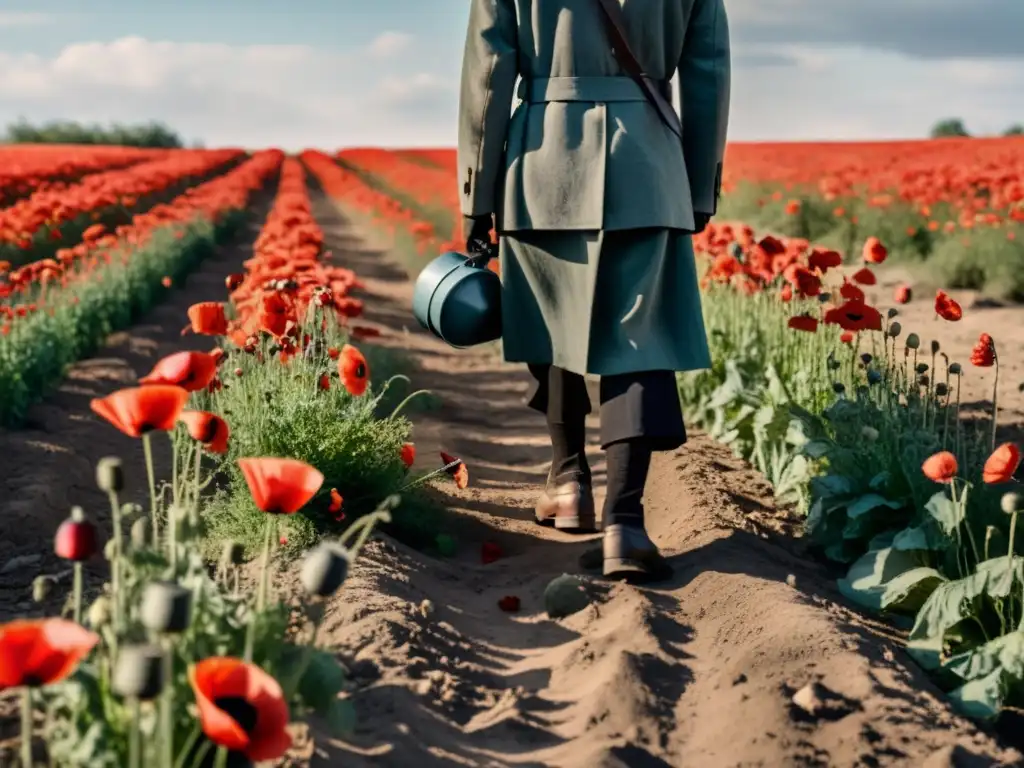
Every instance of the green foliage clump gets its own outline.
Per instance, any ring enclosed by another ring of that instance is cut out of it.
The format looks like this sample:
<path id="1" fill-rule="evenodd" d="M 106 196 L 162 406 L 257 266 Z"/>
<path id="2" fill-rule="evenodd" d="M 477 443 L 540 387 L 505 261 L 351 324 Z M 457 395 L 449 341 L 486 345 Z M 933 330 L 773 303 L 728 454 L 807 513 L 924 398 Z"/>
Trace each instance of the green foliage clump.
<path id="1" fill-rule="evenodd" d="M 106 127 L 97 124 L 89 125 L 67 120 L 52 121 L 37 126 L 22 119 L 8 127 L 2 142 L 9 143 L 111 145 L 170 149 L 181 148 L 185 145 L 179 135 L 164 124 L 154 121 L 139 125 L 125 125 L 116 123 Z"/>

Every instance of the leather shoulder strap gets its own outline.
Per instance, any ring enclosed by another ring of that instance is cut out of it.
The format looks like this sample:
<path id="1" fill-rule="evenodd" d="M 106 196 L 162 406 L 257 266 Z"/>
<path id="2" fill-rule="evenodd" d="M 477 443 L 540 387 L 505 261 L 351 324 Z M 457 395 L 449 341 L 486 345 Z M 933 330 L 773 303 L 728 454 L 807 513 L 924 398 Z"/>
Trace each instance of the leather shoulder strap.
<path id="1" fill-rule="evenodd" d="M 619 0 L 596 0 L 601 8 L 614 55 L 627 74 L 635 80 L 668 128 L 681 138 L 682 130 L 678 114 L 670 102 L 654 84 L 651 79 L 645 72 L 630 48 L 625 32 L 624 18 Z"/>

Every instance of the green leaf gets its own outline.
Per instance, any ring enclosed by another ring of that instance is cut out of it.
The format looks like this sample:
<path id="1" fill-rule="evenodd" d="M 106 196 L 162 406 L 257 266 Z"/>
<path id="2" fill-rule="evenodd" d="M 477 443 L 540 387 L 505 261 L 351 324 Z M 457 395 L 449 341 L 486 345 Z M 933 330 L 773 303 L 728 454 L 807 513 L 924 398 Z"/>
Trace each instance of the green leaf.
<path id="1" fill-rule="evenodd" d="M 903 573 L 888 582 L 885 586 L 881 601 L 882 610 L 912 613 L 917 611 L 936 587 L 945 580 L 941 573 L 931 567 L 919 567 Z"/>
<path id="2" fill-rule="evenodd" d="M 879 491 L 884 489 L 892 479 L 892 474 L 888 471 L 882 471 L 873 476 L 869 482 L 869 486 L 872 490 Z"/>
<path id="3" fill-rule="evenodd" d="M 928 638 L 937 638 L 940 642 L 944 640 L 947 631 L 969 616 L 977 614 L 980 598 L 984 595 L 989 574 L 980 571 L 958 580 L 945 582 L 938 585 L 918 612 L 910 637 L 913 640 Z"/>
<path id="4" fill-rule="evenodd" d="M 820 459 L 825 457 L 836 446 L 832 441 L 824 440 L 811 440 L 801 447 L 803 454 L 813 459 Z"/>
<path id="5" fill-rule="evenodd" d="M 906 551 L 930 551 L 942 549 L 944 543 L 933 534 L 927 526 L 916 526 L 899 531 L 895 536 L 892 542 L 893 548 Z"/>
<path id="6" fill-rule="evenodd" d="M 940 491 L 932 496 L 926 505 L 926 510 L 939 525 L 944 533 L 951 536 L 959 529 L 964 517 L 963 508 L 959 505 L 954 503 L 945 493 Z"/>
<path id="7" fill-rule="evenodd" d="M 873 611 L 881 611 L 887 583 L 904 573 L 919 567 L 920 563 L 914 554 L 888 548 L 880 550 L 868 552 L 855 561 L 849 570 L 846 577 L 837 582 L 842 594 L 852 601 Z"/>
<path id="8" fill-rule="evenodd" d="M 818 477 L 812 479 L 811 484 L 811 492 L 813 497 L 817 498 L 846 495 L 852 493 L 852 486 L 850 480 L 844 476 L 831 474 Z"/>
<path id="9" fill-rule="evenodd" d="M 988 720 L 997 716 L 1001 708 L 1006 691 L 1003 669 L 996 669 L 984 677 L 969 681 L 959 688 L 951 691 L 948 695 L 955 708 L 965 715 L 977 719 Z"/>
<path id="10" fill-rule="evenodd" d="M 990 598 L 1005 598 L 1010 595 L 1014 584 L 1024 581 L 1024 560 L 1015 556 L 1011 564 L 1011 558 L 1005 556 L 994 558 L 978 563 L 975 572 L 985 574 L 987 580 L 985 592 Z"/>
<path id="11" fill-rule="evenodd" d="M 957 675 L 966 682 L 984 677 L 1002 666 L 1010 676 L 1019 680 L 1024 677 L 1024 633 L 1017 631 L 996 638 L 978 647 L 951 657 L 943 666 L 949 671 Z"/>

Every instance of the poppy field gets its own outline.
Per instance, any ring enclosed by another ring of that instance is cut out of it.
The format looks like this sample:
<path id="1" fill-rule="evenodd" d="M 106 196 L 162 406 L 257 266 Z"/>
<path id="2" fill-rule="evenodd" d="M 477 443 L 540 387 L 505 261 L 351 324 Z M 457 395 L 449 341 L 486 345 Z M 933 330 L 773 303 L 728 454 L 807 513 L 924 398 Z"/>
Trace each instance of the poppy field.
<path id="1" fill-rule="evenodd" d="M 154 359 L 132 384 L 92 399 L 83 419 L 132 441 L 135 456 L 90 455 L 105 509 L 73 507 L 49 538 L 53 555 L 31 584 L 39 616 L 0 623 L 0 692 L 16 694 L 19 714 L 3 765 L 177 766 L 296 765 L 296 723 L 312 723 L 323 738 L 350 738 L 358 720 L 351 669 L 322 638 L 374 531 L 380 530 L 441 563 L 458 555 L 458 538 L 439 499 L 446 493 L 473 494 L 472 463 L 443 450 L 417 456 L 417 373 L 398 360 L 367 315 L 367 279 L 330 248 L 324 206 L 331 206 L 381 243 L 386 256 L 412 276 L 435 254 L 459 247 L 461 232 L 453 152 L 446 150 L 263 151 L 27 149 L 0 181 L 0 424 L 22 430 L 71 369 L 177 292 L 189 293 L 188 277 L 252 224 L 257 232 L 238 270 L 224 273 L 222 299 L 191 303 L 180 319 L 181 350 Z M 940 333 L 913 328 L 916 307 L 951 327 L 972 315 L 954 289 L 1005 281 L 1003 254 L 1023 259 L 1024 148 L 1006 140 L 975 146 L 968 163 L 943 142 L 830 149 L 824 175 L 799 155 L 731 146 L 722 213 L 695 241 L 714 367 L 678 378 L 687 419 L 767 479 L 780 514 L 799 522 L 805 554 L 828 569 L 845 601 L 900 632 L 901 644 L 961 714 L 989 729 L 1024 709 L 1024 561 L 1018 561 L 1019 447 L 999 367 L 1020 350 L 982 332 L 972 348 L 951 348 Z M 901 278 L 894 291 L 879 291 L 892 262 L 937 268 L 935 283 Z M 955 246 L 963 254 L 980 253 L 975 278 L 949 281 L 939 267 Z M 527 599 L 507 592 L 489 606 L 496 616 L 522 612 Z M 483 568 L 509 556 L 487 539 L 480 545 Z M 986 403 L 964 393 L 970 379 L 992 392 Z"/>

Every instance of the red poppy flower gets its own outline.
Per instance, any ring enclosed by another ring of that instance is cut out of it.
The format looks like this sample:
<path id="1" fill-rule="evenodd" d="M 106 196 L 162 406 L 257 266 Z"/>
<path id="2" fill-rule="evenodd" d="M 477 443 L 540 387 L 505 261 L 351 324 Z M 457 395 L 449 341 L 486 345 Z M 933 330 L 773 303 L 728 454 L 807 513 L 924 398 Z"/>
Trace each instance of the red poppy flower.
<path id="1" fill-rule="evenodd" d="M 202 302 L 190 306 L 187 312 L 191 324 L 191 328 L 194 333 L 206 335 L 226 335 L 228 331 L 228 325 L 225 313 L 224 305 L 218 302 Z"/>
<path id="2" fill-rule="evenodd" d="M 165 431 L 172 430 L 189 397 L 188 391 L 180 387 L 169 385 L 149 385 L 140 387 L 123 389 L 101 399 L 93 399 L 90 403 L 91 410 L 128 436 L 137 437 L 154 430 Z"/>
<path id="3" fill-rule="evenodd" d="M 779 297 L 781 301 L 787 303 L 791 301 L 793 296 L 793 289 L 791 284 L 785 283 L 781 289 Z"/>
<path id="4" fill-rule="evenodd" d="M 821 284 L 819 277 L 809 270 L 808 268 L 798 264 L 791 264 L 784 272 L 785 279 L 794 286 L 798 293 L 802 297 L 812 297 L 820 294 Z"/>
<path id="5" fill-rule="evenodd" d="M 840 336 L 840 342 L 846 344 L 850 345 L 853 343 L 855 336 L 853 332 L 848 331 L 844 331 Z"/>
<path id="6" fill-rule="evenodd" d="M 227 443 L 230 433 L 228 425 L 220 416 L 204 411 L 183 411 L 180 416 L 180 421 L 184 423 L 191 437 L 205 446 L 212 453 L 224 454 L 227 450 Z"/>
<path id="7" fill-rule="evenodd" d="M 861 301 L 849 300 L 838 307 L 828 310 L 824 318 L 825 324 L 836 324 L 846 331 L 857 332 L 872 330 L 877 331 L 881 330 L 882 321 L 881 314 L 874 308 Z"/>
<path id="8" fill-rule="evenodd" d="M 1020 463 L 1021 455 L 1019 447 L 1013 443 L 1006 443 L 999 446 L 989 457 L 983 467 L 983 482 L 990 484 L 1000 484 L 1010 482 Z"/>
<path id="9" fill-rule="evenodd" d="M 167 276 L 162 278 L 161 283 L 165 288 L 170 288 L 173 283 L 171 277 Z"/>
<path id="10" fill-rule="evenodd" d="M 464 489 L 468 486 L 469 478 L 468 469 L 463 461 L 443 451 L 440 452 L 443 463 L 447 468 L 445 471 L 455 480 L 456 487 L 460 489 Z"/>
<path id="11" fill-rule="evenodd" d="M 339 374 L 342 382 L 351 395 L 360 396 L 364 394 L 369 382 L 369 366 L 364 356 L 356 347 L 347 344 L 342 347 L 338 362 Z"/>
<path id="12" fill-rule="evenodd" d="M 839 292 L 841 297 L 847 300 L 852 300 L 864 303 L 866 299 L 864 292 L 854 284 L 847 282 L 844 277 L 844 281 Z"/>
<path id="13" fill-rule="evenodd" d="M 73 622 L 57 618 L 17 619 L 0 626 L 0 690 L 26 686 L 39 687 L 59 682 L 70 676 L 78 665 L 91 651 L 99 641 L 99 636 Z"/>
<path id="14" fill-rule="evenodd" d="M 400 449 L 400 457 L 402 462 L 406 468 L 411 468 L 411 467 L 415 461 L 416 452 L 415 445 L 410 442 L 405 442 Z"/>
<path id="15" fill-rule="evenodd" d="M 935 482 L 942 483 L 950 483 L 956 475 L 958 471 L 958 465 L 956 457 L 950 452 L 946 451 L 942 451 L 933 455 L 926 459 L 922 466 L 922 470 L 926 477 Z"/>
<path id="16" fill-rule="evenodd" d="M 241 753 L 254 762 L 280 759 L 291 746 L 292 740 L 286 729 L 289 719 L 288 707 L 280 684 L 260 668 L 235 658 L 213 657 L 202 660 L 189 670 L 190 682 L 195 695 L 201 729 L 210 741 L 233 752 Z"/>
<path id="17" fill-rule="evenodd" d="M 259 509 L 270 514 L 293 514 L 311 500 L 323 484 L 324 476 L 318 470 L 306 463 L 295 459 L 263 458 L 246 458 L 238 460 L 238 464 L 245 478 L 253 499 Z"/>
<path id="18" fill-rule="evenodd" d="M 330 378 L 328 374 L 321 374 L 318 380 L 318 386 L 320 390 L 324 391 L 328 391 L 330 388 Z"/>
<path id="19" fill-rule="evenodd" d="M 900 304 L 905 304 L 910 302 L 912 298 L 912 289 L 907 284 L 900 284 L 894 290 L 894 301 Z"/>
<path id="20" fill-rule="evenodd" d="M 344 519 L 344 515 L 342 512 L 343 498 L 339 492 L 333 487 L 330 491 L 330 503 L 327 510 L 334 516 L 335 520 L 340 521 Z"/>
<path id="21" fill-rule="evenodd" d="M 503 597 L 498 601 L 498 605 L 501 610 L 507 612 L 518 612 L 520 608 L 521 604 L 519 596 L 509 595 Z"/>
<path id="22" fill-rule="evenodd" d="M 943 290 L 938 290 L 935 299 L 935 311 L 939 316 L 948 321 L 959 321 L 963 314 L 961 306 L 947 294 Z"/>
<path id="23" fill-rule="evenodd" d="M 503 557 L 503 551 L 499 545 L 490 541 L 482 542 L 481 549 L 481 562 L 486 565 L 495 562 Z"/>
<path id="24" fill-rule="evenodd" d="M 788 318 L 788 328 L 808 332 L 815 332 L 818 327 L 818 319 L 807 315 L 801 315 Z"/>
<path id="25" fill-rule="evenodd" d="M 979 338 L 978 342 L 973 347 L 970 360 L 972 364 L 978 367 L 989 367 L 993 366 L 996 360 L 996 353 L 994 341 L 990 335 L 986 333 L 982 333 Z"/>
<path id="26" fill-rule="evenodd" d="M 877 237 L 872 236 L 867 238 L 864 244 L 862 252 L 863 260 L 868 263 L 879 264 L 883 263 L 887 257 L 887 250 Z"/>
<path id="27" fill-rule="evenodd" d="M 147 385 L 161 384 L 178 386 L 190 392 L 198 391 L 206 388 L 217 374 L 217 359 L 208 353 L 192 351 L 184 351 L 169 355 L 158 362 L 147 376 L 140 379 L 140 383 Z"/>
<path id="28" fill-rule="evenodd" d="M 244 281 L 245 275 L 241 273 L 235 273 L 227 276 L 225 280 L 225 284 L 228 291 L 231 292 L 235 291 Z"/>
<path id="29" fill-rule="evenodd" d="M 824 273 L 829 269 L 841 266 L 842 262 L 842 257 L 837 251 L 818 248 L 816 247 L 812 251 L 808 258 L 808 264 L 811 269 L 817 269 Z"/>
<path id="30" fill-rule="evenodd" d="M 865 267 L 856 272 L 851 276 L 854 281 L 863 285 L 875 285 L 877 281 L 873 272 L 869 268 Z"/>
<path id="31" fill-rule="evenodd" d="M 340 355 L 340 350 L 335 347 L 331 347 L 327 349 L 328 355 L 332 360 L 337 360 Z"/>

